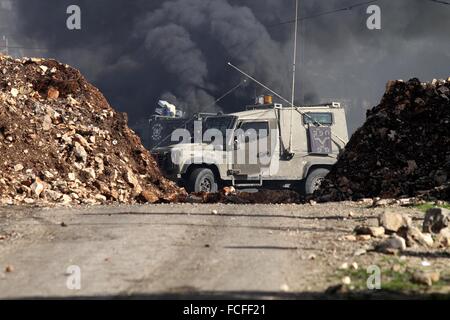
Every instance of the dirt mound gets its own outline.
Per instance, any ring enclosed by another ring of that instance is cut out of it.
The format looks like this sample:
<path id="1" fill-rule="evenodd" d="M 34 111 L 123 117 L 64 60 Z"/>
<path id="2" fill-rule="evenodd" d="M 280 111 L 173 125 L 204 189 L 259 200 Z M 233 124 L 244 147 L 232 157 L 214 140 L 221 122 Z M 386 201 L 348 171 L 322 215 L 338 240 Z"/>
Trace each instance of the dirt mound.
<path id="1" fill-rule="evenodd" d="M 450 83 L 442 80 L 429 83 L 421 83 L 417 78 L 407 82 L 393 81 L 388 83 L 386 92 L 379 105 L 368 111 L 366 122 L 352 137 L 345 150 L 327 177 L 317 195 L 321 201 L 339 201 L 371 197 L 394 198 L 405 196 L 427 196 L 450 201 L 449 173 L 450 169 Z"/>
<path id="2" fill-rule="evenodd" d="M 79 71 L 53 60 L 35 59 L 14 59 L 0 55 L 0 204 L 43 203 L 94 204 L 113 202 L 123 203 L 176 201 L 186 196 L 185 192 L 163 177 L 155 162 L 149 153 L 142 145 L 135 133 L 128 128 L 126 115 L 113 110 L 99 90 L 87 82 Z"/>

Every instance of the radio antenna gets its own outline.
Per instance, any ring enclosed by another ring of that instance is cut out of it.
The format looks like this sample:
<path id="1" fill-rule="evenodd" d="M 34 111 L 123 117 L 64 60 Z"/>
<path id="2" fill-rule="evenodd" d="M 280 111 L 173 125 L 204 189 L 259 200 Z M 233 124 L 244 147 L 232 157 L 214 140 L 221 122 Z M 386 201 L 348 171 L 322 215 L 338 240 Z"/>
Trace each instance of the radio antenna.
<path id="1" fill-rule="evenodd" d="M 295 20 L 294 41 L 293 65 L 292 85 L 292 89 L 291 106 L 292 106 L 294 106 L 295 100 L 295 92 L 296 76 L 296 72 L 297 50 L 297 44 L 298 22 L 298 14 L 299 0 L 296 0 L 295 10 L 296 12 Z M 290 117 L 290 128 L 289 149 L 289 153 L 293 154 L 292 153 L 293 139 L 293 115 L 294 109 L 293 107 L 291 108 Z"/>
<path id="2" fill-rule="evenodd" d="M 267 86 L 250 75 L 237 67 L 230 62 L 228 62 L 228 65 L 246 77 L 270 92 L 283 101 L 287 103 L 294 109 L 299 113 L 307 118 L 312 121 L 315 125 L 319 127 L 323 127 L 323 125 L 319 122 L 314 119 L 307 113 L 304 112 L 299 109 L 302 109 L 298 107 L 293 104 L 293 103 L 282 96 Z M 345 140 L 335 134 L 332 133 L 332 134 L 345 144 L 347 143 Z"/>

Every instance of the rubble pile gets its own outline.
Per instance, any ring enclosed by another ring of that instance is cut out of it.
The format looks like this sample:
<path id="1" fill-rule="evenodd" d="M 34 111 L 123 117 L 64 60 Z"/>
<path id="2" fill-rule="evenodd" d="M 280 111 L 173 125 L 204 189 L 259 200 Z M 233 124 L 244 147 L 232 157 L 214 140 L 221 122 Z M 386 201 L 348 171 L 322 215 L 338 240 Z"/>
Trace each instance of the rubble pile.
<path id="1" fill-rule="evenodd" d="M 316 195 L 319 200 L 332 201 L 353 200 L 378 197 L 382 198 L 421 197 L 450 200 L 450 81 L 435 80 L 431 83 L 421 83 L 417 78 L 407 82 L 399 81 L 390 81 L 380 104 L 367 112 L 367 121 L 353 136 Z"/>
<path id="2" fill-rule="evenodd" d="M 141 144 L 140 139 L 127 127 L 127 116 L 113 110 L 99 90 L 87 82 L 77 70 L 53 60 L 35 59 L 15 59 L 0 55 L 0 204 L 37 204 L 41 203 L 88 204 L 150 202 L 175 202 L 186 196 L 184 190 L 164 178 L 150 154 Z"/>

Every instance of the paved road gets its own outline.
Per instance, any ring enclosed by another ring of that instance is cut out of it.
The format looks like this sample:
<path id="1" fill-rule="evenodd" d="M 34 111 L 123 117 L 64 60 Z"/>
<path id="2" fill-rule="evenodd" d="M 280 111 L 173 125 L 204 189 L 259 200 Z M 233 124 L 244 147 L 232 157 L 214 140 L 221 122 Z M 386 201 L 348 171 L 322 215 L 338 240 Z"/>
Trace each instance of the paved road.
<path id="1" fill-rule="evenodd" d="M 330 284 L 328 276 L 344 261 L 353 256 L 355 245 L 337 240 L 340 236 L 349 234 L 357 223 L 374 215 L 363 208 L 349 204 L 320 206 L 270 205 L 241 206 L 233 205 L 172 205 L 101 207 L 72 210 L 64 209 L 0 209 L 0 233 L 4 238 L 0 243 L 0 298 L 34 297 L 167 298 L 223 297 L 230 298 L 291 298 L 313 297 L 313 292 L 323 292 Z M 67 280 L 74 280 L 67 273 L 67 268 L 73 265 L 81 269 L 81 290 L 72 290 L 67 287 Z M 13 272 L 1 272 L 11 265 Z"/>

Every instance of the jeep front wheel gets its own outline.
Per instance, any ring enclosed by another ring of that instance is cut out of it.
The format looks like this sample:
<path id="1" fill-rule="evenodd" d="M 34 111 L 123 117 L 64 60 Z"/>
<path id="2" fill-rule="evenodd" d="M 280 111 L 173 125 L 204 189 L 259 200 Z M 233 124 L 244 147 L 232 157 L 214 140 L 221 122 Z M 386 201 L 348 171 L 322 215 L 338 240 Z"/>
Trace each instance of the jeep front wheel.
<path id="1" fill-rule="evenodd" d="M 188 179 L 187 188 L 188 192 L 202 192 L 213 193 L 218 192 L 218 185 L 214 173 L 210 169 L 204 168 L 198 168 L 193 171 L 190 175 Z"/>
<path id="2" fill-rule="evenodd" d="M 329 170 L 324 168 L 319 168 L 321 169 L 316 169 L 309 173 L 307 178 L 305 182 L 305 193 L 306 195 L 310 195 L 312 194 L 319 189 L 326 176 L 327 176 L 330 171 Z"/>

